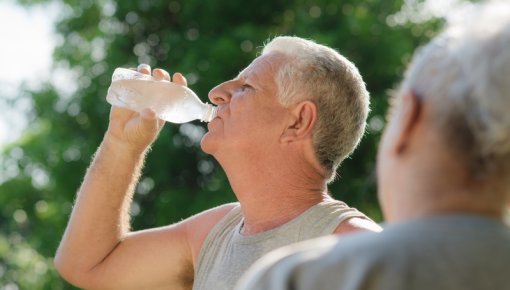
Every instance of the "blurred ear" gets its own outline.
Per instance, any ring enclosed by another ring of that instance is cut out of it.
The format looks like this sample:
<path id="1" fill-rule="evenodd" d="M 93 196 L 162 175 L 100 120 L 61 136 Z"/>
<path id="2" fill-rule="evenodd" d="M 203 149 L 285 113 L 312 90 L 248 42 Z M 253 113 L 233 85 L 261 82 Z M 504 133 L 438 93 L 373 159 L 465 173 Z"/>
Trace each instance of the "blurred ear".
<path id="1" fill-rule="evenodd" d="M 292 141 L 310 137 L 311 139 L 313 128 L 317 120 L 317 110 L 316 106 L 313 102 L 309 101 L 302 101 L 294 106 L 291 110 L 291 115 L 282 134 L 281 139 L 282 142 L 292 142 Z"/>
<path id="2" fill-rule="evenodd" d="M 394 129 L 394 149 L 396 154 L 400 154 L 404 152 L 408 146 L 411 140 L 412 135 L 416 129 L 419 123 L 421 114 L 423 113 L 423 106 L 420 98 L 413 92 L 409 92 L 402 96 L 400 107 L 397 112 L 397 116 L 391 121 L 396 122 Z"/>

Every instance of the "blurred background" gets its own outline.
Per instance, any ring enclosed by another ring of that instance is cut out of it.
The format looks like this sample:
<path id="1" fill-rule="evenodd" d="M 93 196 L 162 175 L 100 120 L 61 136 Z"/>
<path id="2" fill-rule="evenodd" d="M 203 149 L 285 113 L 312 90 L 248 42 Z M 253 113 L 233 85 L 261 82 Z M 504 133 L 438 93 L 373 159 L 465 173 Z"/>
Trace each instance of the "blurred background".
<path id="1" fill-rule="evenodd" d="M 379 223 L 382 219 L 376 196 L 375 165 L 376 147 L 384 126 L 388 97 L 401 78 L 414 49 L 436 34 L 444 21 L 462 6 L 470 5 L 470 1 L 452 0 L 273 0 L 269 1 L 253 0 L 142 0 L 122 1 L 100 0 L 1 0 L 0 5 L 0 60 L 3 66 L 0 75 L 0 289 L 75 289 L 58 277 L 52 265 L 52 258 L 65 227 L 75 195 L 88 165 L 106 129 L 110 105 L 104 100 L 114 67 L 134 67 L 140 63 L 184 73 L 192 89 L 205 101 L 210 88 L 235 76 L 257 56 L 265 40 L 278 35 L 295 35 L 311 39 L 335 48 L 357 65 L 371 93 L 372 106 L 367 133 L 354 155 L 341 166 L 338 180 L 329 187 L 332 195 L 367 213 Z M 200 151 L 199 142 L 205 131 L 204 124 L 194 122 L 180 125 L 167 123 L 149 156 L 131 210 L 134 230 L 169 224 L 203 210 L 235 199 L 223 172 L 213 158 Z"/>

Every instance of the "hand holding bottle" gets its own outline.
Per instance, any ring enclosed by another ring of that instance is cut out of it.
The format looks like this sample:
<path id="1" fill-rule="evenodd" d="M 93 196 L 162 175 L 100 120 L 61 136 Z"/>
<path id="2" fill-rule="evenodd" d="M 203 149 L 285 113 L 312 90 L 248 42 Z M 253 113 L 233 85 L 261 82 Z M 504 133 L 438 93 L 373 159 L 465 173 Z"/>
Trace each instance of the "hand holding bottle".
<path id="1" fill-rule="evenodd" d="M 142 152 L 154 141 L 162 128 L 165 122 L 157 117 L 155 112 L 149 108 L 143 109 L 139 112 L 129 109 L 113 105 L 110 114 L 110 123 L 105 138 L 112 142 L 117 146 L 121 145 L 128 146 L 129 149 Z M 152 73 L 152 78 L 156 81 L 171 81 L 169 74 L 165 71 L 160 69 L 155 69 Z M 173 79 L 175 83 L 183 86 L 187 85 L 186 79 L 179 73 L 175 73 Z M 140 65 L 137 70 L 139 72 L 149 76 L 151 75 L 151 68 L 147 65 Z"/>

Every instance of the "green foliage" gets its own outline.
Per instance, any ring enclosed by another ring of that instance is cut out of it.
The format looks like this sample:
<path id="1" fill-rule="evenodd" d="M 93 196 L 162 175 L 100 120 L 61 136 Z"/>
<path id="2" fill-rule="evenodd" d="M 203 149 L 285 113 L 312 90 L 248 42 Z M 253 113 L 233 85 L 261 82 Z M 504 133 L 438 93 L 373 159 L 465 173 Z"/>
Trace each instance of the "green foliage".
<path id="1" fill-rule="evenodd" d="M 354 155 L 342 165 L 338 180 L 329 188 L 333 195 L 366 212 L 380 222 L 381 217 L 376 198 L 374 170 L 376 147 L 383 126 L 387 92 L 400 78 L 405 63 L 416 46 L 424 40 L 431 26 L 413 27 L 409 26 L 391 27 L 386 24 L 386 18 L 400 9 L 403 1 L 353 0 L 338 1 L 326 0 L 221 1 L 183 0 L 144 0 L 132 1 L 86 0 L 77 1 L 63 0 L 61 18 L 56 27 L 63 41 L 54 51 L 54 71 L 64 71 L 71 79 L 57 87 L 47 83 L 40 90 L 28 92 L 33 105 L 29 127 L 20 140 L 3 149 L 0 174 L 0 286 L 15 282 L 20 289 L 73 289 L 57 277 L 52 269 L 51 260 L 66 224 L 74 196 L 92 156 L 101 140 L 108 122 L 109 105 L 104 100 L 112 72 L 117 66 L 134 67 L 139 63 L 148 63 L 153 66 L 186 73 L 191 88 L 206 100 L 207 92 L 217 84 L 233 77 L 253 59 L 266 39 L 276 35 L 299 35 L 336 48 L 358 66 L 372 95 L 372 111 L 367 135 Z M 167 125 L 154 145 L 146 163 L 143 177 L 137 189 L 133 211 L 135 229 L 165 225 L 216 205 L 235 200 L 224 173 L 213 159 L 199 150 L 199 139 L 205 130 L 203 124 L 191 123 L 180 125 Z M 26 5 L 49 1 L 19 0 Z M 67 93 L 75 87 L 75 92 Z"/>
<path id="2" fill-rule="evenodd" d="M 0 282 L 4 289 L 31 289 L 35 290 L 50 289 L 63 289 L 65 283 L 57 277 L 59 276 L 52 267 L 52 263 L 51 259 L 36 252 L 35 249 L 26 242 L 20 234 L 11 234 L 8 238 L 0 233 Z"/>

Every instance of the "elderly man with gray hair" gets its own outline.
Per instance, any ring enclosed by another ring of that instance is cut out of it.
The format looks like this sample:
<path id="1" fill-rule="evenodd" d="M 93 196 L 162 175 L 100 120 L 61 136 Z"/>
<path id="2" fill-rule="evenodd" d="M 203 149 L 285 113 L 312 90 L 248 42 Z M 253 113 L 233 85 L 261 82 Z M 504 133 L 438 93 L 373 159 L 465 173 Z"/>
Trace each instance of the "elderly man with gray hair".
<path id="1" fill-rule="evenodd" d="M 360 74 L 353 64 L 333 49 L 296 37 L 277 37 L 266 45 L 261 56 L 256 59 L 234 79 L 220 84 L 209 92 L 209 99 L 218 106 L 218 115 L 208 125 L 208 130 L 201 142 L 202 149 L 213 156 L 224 169 L 239 203 L 226 204 L 201 213 L 175 224 L 155 229 L 130 232 L 128 209 L 146 152 L 164 124 L 149 110 L 138 113 L 116 107 L 112 108 L 109 127 L 80 188 L 69 223 L 55 258 L 56 268 L 65 279 L 81 288 L 94 289 L 232 289 L 237 280 L 253 262 L 269 251 L 295 242 L 330 234 L 339 234 L 359 230 L 380 230 L 379 226 L 360 212 L 330 197 L 327 187 L 341 162 L 354 150 L 363 135 L 369 107 L 369 97 Z M 169 73 L 156 68 L 152 73 L 155 79 L 170 81 Z M 177 72 L 173 77 L 174 82 L 186 85 L 184 77 Z M 140 66 L 139 71 L 150 74 L 150 66 Z"/>
<path id="2" fill-rule="evenodd" d="M 382 233 L 357 233 L 345 238 L 321 238 L 278 250 L 270 254 L 254 265 L 236 289 L 241 290 L 263 289 L 268 290 L 358 290 L 409 290 L 430 289 L 439 290 L 510 289 L 510 228 L 503 222 L 510 197 L 510 2 L 492 2 L 476 6 L 459 21 L 453 22 L 438 36 L 416 54 L 392 105 L 391 116 L 380 145 L 378 157 L 378 191 L 383 212 L 388 223 Z"/>

